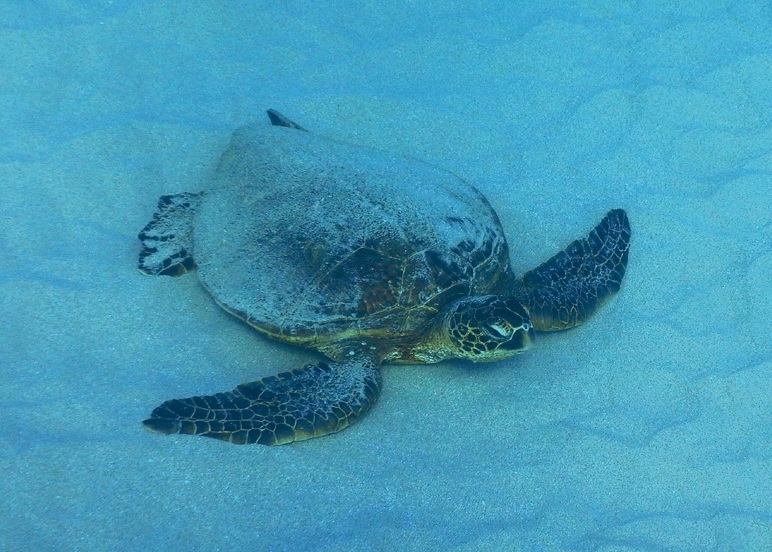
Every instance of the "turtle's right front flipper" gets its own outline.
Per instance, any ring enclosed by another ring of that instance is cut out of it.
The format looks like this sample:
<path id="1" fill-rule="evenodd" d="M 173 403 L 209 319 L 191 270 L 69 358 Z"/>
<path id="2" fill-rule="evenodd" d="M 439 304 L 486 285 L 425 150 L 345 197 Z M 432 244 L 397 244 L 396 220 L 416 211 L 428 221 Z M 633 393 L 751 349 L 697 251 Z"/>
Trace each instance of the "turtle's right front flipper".
<path id="1" fill-rule="evenodd" d="M 537 331 L 550 331 L 567 329 L 580 324 L 596 311 L 604 301 L 618 291 L 626 269 L 631 231 L 625 210 L 615 209 L 608 212 L 601 222 L 585 238 L 574 241 L 567 248 L 536 268 L 526 273 L 522 278 L 521 287 L 517 292 L 518 297 L 528 308 L 530 319 Z"/>
<path id="2" fill-rule="evenodd" d="M 143 422 L 149 429 L 167 434 L 178 433 L 202 435 L 240 444 L 253 444 L 277 445 L 321 436 L 342 430 L 364 415 L 377 400 L 380 390 L 380 373 L 375 363 L 370 358 L 356 358 L 346 363 L 321 363 L 237 386 L 233 391 L 211 395 L 166 401 L 152 412 L 151 417 Z"/>

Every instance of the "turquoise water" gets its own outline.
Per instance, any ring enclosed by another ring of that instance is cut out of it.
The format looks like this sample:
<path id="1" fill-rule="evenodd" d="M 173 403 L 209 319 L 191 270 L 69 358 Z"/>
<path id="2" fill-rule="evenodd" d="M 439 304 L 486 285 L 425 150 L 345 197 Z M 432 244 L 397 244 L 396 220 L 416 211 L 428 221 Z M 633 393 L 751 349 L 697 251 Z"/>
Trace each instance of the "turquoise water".
<path id="1" fill-rule="evenodd" d="M 78 2 L 0 3 L 0 116 L 0 248 L 0 398 L 2 462 L 0 548 L 10 550 L 358 550 L 755 551 L 772 549 L 772 283 L 772 9 L 765 2 L 682 2 L 670 6 L 615 2 L 498 2 L 336 2 L 335 7 L 286 3 Z M 282 447 L 240 446 L 189 436 L 165 437 L 145 431 L 140 422 L 163 399 L 220 391 L 309 361 L 307 353 L 265 340 L 221 311 L 193 278 L 148 278 L 136 271 L 137 233 L 149 219 L 160 194 L 199 190 L 235 127 L 261 118 L 268 106 L 281 111 L 315 133 L 420 158 L 458 174 L 484 192 L 503 221 L 517 271 L 527 270 L 584 233 L 612 206 L 627 209 L 634 232 L 624 288 L 586 326 L 544 337 L 526 355 L 499 363 L 385 367 L 381 402 L 361 423 L 337 435 Z"/>

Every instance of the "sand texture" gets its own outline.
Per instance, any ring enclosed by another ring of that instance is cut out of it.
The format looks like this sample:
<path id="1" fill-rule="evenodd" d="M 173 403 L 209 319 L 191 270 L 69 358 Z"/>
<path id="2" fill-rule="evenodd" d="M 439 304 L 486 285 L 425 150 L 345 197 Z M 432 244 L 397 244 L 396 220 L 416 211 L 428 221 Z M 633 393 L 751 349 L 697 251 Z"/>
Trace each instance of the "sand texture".
<path id="1" fill-rule="evenodd" d="M 0 2 L 0 313 L 0 458 L 2 458 L 0 550 L 427 551 L 725 552 L 772 550 L 772 100 L 772 9 L 767 2 L 395 2 Z M 623 290 L 588 323 L 574 330 L 540 337 L 531 352 L 499 363 L 384 367 L 382 399 L 364 420 L 339 434 L 283 447 L 237 446 L 211 439 L 153 434 L 140 422 L 165 399 L 229 390 L 237 384 L 300 366 L 316 356 L 263 338 L 219 308 L 192 275 L 176 278 L 143 276 L 137 269 L 138 232 L 151 218 L 159 195 L 201 189 L 235 127 L 263 119 L 270 106 L 320 135 L 418 158 L 453 172 L 485 193 L 501 219 L 518 273 L 530 269 L 585 233 L 611 208 L 626 208 L 634 234 Z"/>

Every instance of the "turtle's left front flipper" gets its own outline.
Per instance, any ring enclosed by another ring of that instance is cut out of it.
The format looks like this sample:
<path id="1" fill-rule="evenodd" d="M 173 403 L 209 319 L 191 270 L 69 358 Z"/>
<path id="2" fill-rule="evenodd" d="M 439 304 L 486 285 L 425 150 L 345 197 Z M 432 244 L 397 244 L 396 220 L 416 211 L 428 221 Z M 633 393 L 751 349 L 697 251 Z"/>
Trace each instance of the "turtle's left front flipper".
<path id="1" fill-rule="evenodd" d="M 268 445 L 277 445 L 324 435 L 342 430 L 364 415 L 377 400 L 380 390 L 380 372 L 374 361 L 363 356 L 344 363 L 328 363 L 310 364 L 305 367 L 237 386 L 233 391 L 211 395 L 166 401 L 152 412 L 151 417 L 143 422 L 149 429 L 167 434 L 178 433 L 202 435 L 240 444 L 258 443 Z"/>
<path id="2" fill-rule="evenodd" d="M 532 323 L 537 331 L 551 331 L 567 329 L 582 323 L 599 308 L 604 301 L 618 291 L 626 269 L 631 231 L 625 210 L 616 209 L 610 211 L 586 238 L 574 241 L 567 248 L 536 268 L 526 273 L 521 282 L 522 287 L 517 291 L 518 298 L 527 306 Z"/>

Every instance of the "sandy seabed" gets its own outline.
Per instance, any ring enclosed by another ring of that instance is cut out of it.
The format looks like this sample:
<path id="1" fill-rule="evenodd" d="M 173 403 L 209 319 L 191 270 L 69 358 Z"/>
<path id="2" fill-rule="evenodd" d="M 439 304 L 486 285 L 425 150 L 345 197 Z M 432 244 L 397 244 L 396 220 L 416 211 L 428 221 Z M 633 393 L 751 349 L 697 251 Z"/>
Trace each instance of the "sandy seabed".
<path id="1" fill-rule="evenodd" d="M 297 550 L 758 551 L 772 548 L 772 183 L 772 9 L 764 2 L 694 2 L 669 6 L 590 1 L 570 5 L 558 2 L 337 2 L 334 7 L 286 2 L 61 2 L 0 4 L 0 113 L 4 135 L 0 143 L 0 398 L 2 456 L 0 546 L 3 550 Z M 634 231 L 624 289 L 590 322 L 577 330 L 542 337 L 530 353 L 501 363 L 385 367 L 381 402 L 360 424 L 337 435 L 283 447 L 237 446 L 208 439 L 150 434 L 139 423 L 155 405 L 169 398 L 211 393 L 303 364 L 311 355 L 266 340 L 219 309 L 193 278 L 148 278 L 136 271 L 137 237 L 161 194 L 200 189 L 235 127 L 262 118 L 267 107 L 277 108 L 312 131 L 338 139 L 418 157 L 462 176 L 487 194 L 506 228 L 516 270 L 527 270 L 587 231 L 611 207 L 625 207 Z"/>

